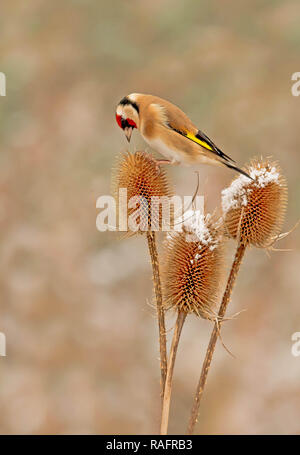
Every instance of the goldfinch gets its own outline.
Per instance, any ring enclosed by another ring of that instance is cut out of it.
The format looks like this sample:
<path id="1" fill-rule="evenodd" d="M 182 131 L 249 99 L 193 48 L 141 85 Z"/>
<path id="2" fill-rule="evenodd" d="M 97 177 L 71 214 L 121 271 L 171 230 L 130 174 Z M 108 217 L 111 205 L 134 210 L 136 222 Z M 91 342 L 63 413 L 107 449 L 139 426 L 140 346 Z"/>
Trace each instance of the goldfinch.
<path id="1" fill-rule="evenodd" d="M 134 128 L 139 130 L 143 138 L 149 145 L 153 149 L 165 156 L 168 160 L 157 160 L 158 165 L 164 163 L 194 165 L 199 163 L 217 165 L 224 165 L 250 178 L 245 172 L 234 165 L 235 161 L 223 152 L 201 131 L 197 128 L 183 111 L 173 104 L 161 98 L 150 95 L 133 93 L 123 98 L 119 103 L 116 109 L 116 120 L 118 124 L 123 130 L 129 142 Z"/>

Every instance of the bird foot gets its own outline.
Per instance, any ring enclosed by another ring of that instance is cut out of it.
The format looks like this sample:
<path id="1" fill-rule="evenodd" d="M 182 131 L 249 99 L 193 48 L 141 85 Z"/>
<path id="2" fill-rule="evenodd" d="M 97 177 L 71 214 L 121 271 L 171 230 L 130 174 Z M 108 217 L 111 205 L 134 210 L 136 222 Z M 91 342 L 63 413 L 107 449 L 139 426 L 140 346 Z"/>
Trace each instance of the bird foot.
<path id="1" fill-rule="evenodd" d="M 158 174 L 159 175 L 161 171 L 161 167 L 159 166 L 164 165 L 169 164 L 167 165 L 178 164 L 174 162 L 169 160 L 158 160 L 154 159 L 155 164 Z"/>
<path id="2" fill-rule="evenodd" d="M 157 172 L 158 176 L 160 174 L 161 170 L 160 165 L 178 165 L 179 163 L 178 161 L 172 160 L 163 159 L 159 160 L 155 158 L 150 154 L 144 151 L 141 151 L 140 153 L 149 159 L 153 160 L 152 161 L 155 165 Z"/>

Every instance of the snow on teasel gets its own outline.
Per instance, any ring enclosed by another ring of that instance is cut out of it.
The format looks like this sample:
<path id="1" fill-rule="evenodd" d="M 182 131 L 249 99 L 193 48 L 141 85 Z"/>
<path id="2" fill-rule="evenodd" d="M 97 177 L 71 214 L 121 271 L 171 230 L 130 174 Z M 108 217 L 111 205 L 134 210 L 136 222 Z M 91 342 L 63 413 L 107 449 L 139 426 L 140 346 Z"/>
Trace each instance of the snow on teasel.
<path id="1" fill-rule="evenodd" d="M 209 219 L 210 221 L 211 215 L 209 214 L 205 215 L 199 210 L 187 210 L 184 214 L 181 220 L 182 222 L 183 229 L 191 233 L 195 234 L 196 238 L 200 242 L 205 245 L 209 245 L 212 241 L 211 234 L 208 225 Z"/>
<path id="2" fill-rule="evenodd" d="M 267 186 L 271 183 L 276 183 L 280 186 L 280 174 L 276 165 L 271 166 L 266 163 L 258 162 L 253 162 L 248 169 L 248 173 L 254 181 L 250 181 L 248 177 L 241 175 L 233 180 L 230 186 L 222 191 L 222 205 L 223 213 L 227 212 L 231 209 L 237 208 L 241 204 L 246 207 L 248 200 L 248 196 L 253 188 L 263 188 Z"/>
<path id="3" fill-rule="evenodd" d="M 165 309 L 173 308 L 188 313 L 194 313 L 206 319 L 215 319 L 216 315 L 215 309 L 220 295 L 220 289 L 224 272 L 223 249 L 223 238 L 220 223 L 216 223 L 212 215 L 205 215 L 199 211 L 188 210 L 183 217 L 183 231 L 170 233 L 165 243 L 165 254 L 163 254 L 162 271 L 162 279 Z"/>
<path id="4" fill-rule="evenodd" d="M 222 191 L 222 207 L 225 223 L 226 230 L 229 235 L 234 238 L 239 237 L 240 241 L 244 243 L 251 243 L 256 246 L 266 247 L 279 232 L 282 224 L 286 206 L 287 198 L 287 191 L 286 180 L 282 175 L 278 164 L 267 160 L 255 160 L 250 163 L 246 170 L 253 179 L 253 181 L 242 175 L 232 181 L 230 186 Z"/>

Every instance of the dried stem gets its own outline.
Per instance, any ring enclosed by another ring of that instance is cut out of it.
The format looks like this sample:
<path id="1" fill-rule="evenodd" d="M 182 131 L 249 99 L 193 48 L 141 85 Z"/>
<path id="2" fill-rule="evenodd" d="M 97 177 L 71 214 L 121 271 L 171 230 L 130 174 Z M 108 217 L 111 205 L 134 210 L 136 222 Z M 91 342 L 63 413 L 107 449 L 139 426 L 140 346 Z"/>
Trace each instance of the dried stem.
<path id="1" fill-rule="evenodd" d="M 161 282 L 160 277 L 159 265 L 157 249 L 156 245 L 156 241 L 155 232 L 147 231 L 148 246 L 151 259 L 152 268 L 153 274 L 153 278 L 156 300 L 157 312 L 159 331 L 160 357 L 161 383 L 161 399 L 163 403 L 163 400 L 165 385 L 167 370 L 167 357 L 166 338 L 165 317 L 162 298 Z"/>
<path id="2" fill-rule="evenodd" d="M 174 367 L 177 351 L 179 341 L 182 329 L 187 313 L 179 310 L 174 331 L 170 353 L 167 372 L 166 378 L 165 389 L 163 399 L 162 417 L 161 424 L 161 434 L 166 436 L 168 429 L 168 423 L 169 417 L 170 405 L 172 386 L 172 382 Z"/>
<path id="3" fill-rule="evenodd" d="M 219 321 L 222 321 L 226 311 L 240 266 L 245 252 L 246 247 L 243 243 L 239 243 L 232 266 L 225 291 L 223 297 L 218 314 L 218 319 L 215 323 L 210 339 L 203 365 L 198 385 L 196 391 L 192 410 L 187 432 L 187 434 L 193 434 L 196 422 L 198 417 L 200 404 L 212 359 L 219 333 Z"/>

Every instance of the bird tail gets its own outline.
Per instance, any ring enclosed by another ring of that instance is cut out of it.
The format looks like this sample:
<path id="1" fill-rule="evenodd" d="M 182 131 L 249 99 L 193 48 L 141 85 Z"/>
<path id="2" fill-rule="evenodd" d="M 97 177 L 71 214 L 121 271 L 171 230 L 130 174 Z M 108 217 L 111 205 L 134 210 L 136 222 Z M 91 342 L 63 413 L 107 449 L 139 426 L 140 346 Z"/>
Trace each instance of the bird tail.
<path id="1" fill-rule="evenodd" d="M 224 165 L 225 165 L 229 168 L 234 170 L 247 177 L 252 180 L 254 179 L 248 174 L 246 172 L 234 165 L 230 164 L 227 162 L 222 161 Z"/>

